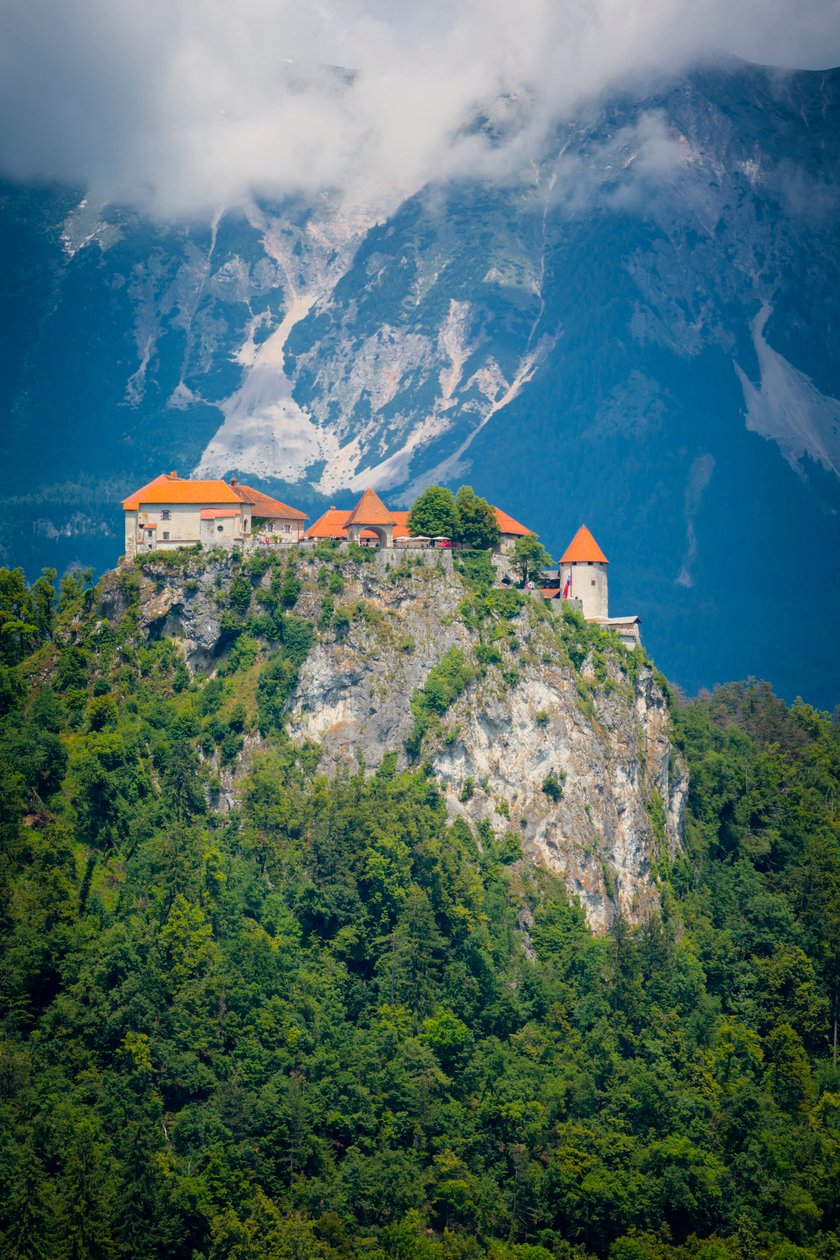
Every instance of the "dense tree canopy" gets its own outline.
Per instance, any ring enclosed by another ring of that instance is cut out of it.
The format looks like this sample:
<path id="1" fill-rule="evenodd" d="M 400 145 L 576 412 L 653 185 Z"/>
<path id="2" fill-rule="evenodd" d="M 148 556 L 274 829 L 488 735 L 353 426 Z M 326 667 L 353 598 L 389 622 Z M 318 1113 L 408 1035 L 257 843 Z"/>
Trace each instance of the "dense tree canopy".
<path id="1" fill-rule="evenodd" d="M 356 767 L 330 780 L 318 773 L 318 749 L 291 745 L 283 734 L 283 702 L 319 628 L 295 612 L 296 571 L 257 558 L 226 589 L 229 642 L 213 678 L 188 676 L 171 642 L 139 635 L 133 573 L 119 577 L 126 610 L 111 622 L 86 609 L 85 583 L 66 595 L 56 623 L 35 620 L 33 592 L 21 596 L 15 576 L 0 575 L 5 611 L 37 627 L 31 650 L 22 640 L 0 670 L 0 991 L 0 1256 L 221 1259 L 524 1260 L 826 1260 L 837 1255 L 840 1218 L 840 1081 L 835 1040 L 840 974 L 839 726 L 801 702 L 787 709 L 762 683 L 735 684 L 674 708 L 677 734 L 692 771 L 685 851 L 656 870 L 662 911 L 636 930 L 618 918 L 605 938 L 591 935 L 580 907 L 554 879 L 521 859 L 517 838 L 451 821 L 427 767 L 398 771 L 396 749 L 371 776 Z M 473 669 L 463 655 L 444 659 L 411 703 L 418 725 L 433 719 Z M 328 613 L 340 561 L 318 581 Z M 570 649 L 586 651 L 585 630 L 569 620 Z"/>
<path id="2" fill-rule="evenodd" d="M 476 495 L 471 486 L 460 486 L 455 499 L 460 521 L 459 539 L 468 549 L 483 549 L 495 546 L 499 538 L 499 528 L 493 508 L 487 501 Z"/>
<path id="3" fill-rule="evenodd" d="M 408 519 L 408 528 L 413 535 L 430 537 L 441 536 L 451 539 L 458 539 L 460 531 L 460 517 L 452 491 L 438 486 L 429 486 L 421 494 L 411 508 Z"/>
<path id="4" fill-rule="evenodd" d="M 469 549 L 484 550 L 495 546 L 499 539 L 499 529 L 494 509 L 485 499 L 478 497 L 470 486 L 461 486 L 454 497 L 447 488 L 431 486 L 424 490 L 411 508 L 408 523 L 412 535 L 445 536 Z"/>

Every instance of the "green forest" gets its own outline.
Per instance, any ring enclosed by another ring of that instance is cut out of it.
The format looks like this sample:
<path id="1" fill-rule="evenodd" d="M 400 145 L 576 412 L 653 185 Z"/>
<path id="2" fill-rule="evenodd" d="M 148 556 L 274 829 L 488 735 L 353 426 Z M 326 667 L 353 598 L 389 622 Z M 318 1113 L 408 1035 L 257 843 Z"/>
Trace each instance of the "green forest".
<path id="1" fill-rule="evenodd" d="M 346 1260 L 827 1260 L 840 1255 L 840 1067 L 836 1058 L 840 965 L 840 723 L 799 701 L 788 708 L 763 682 L 733 683 L 688 701 L 669 690 L 675 738 L 691 770 L 684 850 L 656 866 L 661 912 L 637 928 L 617 917 L 607 935 L 595 936 L 559 881 L 522 858 L 517 836 L 452 822 L 422 754 L 405 769 L 394 748 L 372 775 L 357 765 L 330 779 L 320 772 L 318 747 L 293 744 L 283 732 L 283 706 L 319 627 L 294 612 L 300 585 L 293 562 L 279 564 L 267 590 L 257 586 L 271 560 L 243 561 L 224 593 L 228 641 L 211 674 L 194 676 L 170 640 L 137 633 L 138 564 L 119 571 L 128 611 L 117 620 L 102 617 L 89 575 L 47 573 L 29 586 L 20 570 L 0 570 L 0 1260 Z M 325 549 L 322 623 L 340 620 L 341 566 Z M 572 617 L 558 628 L 583 653 L 580 627 Z M 432 686 L 412 702 L 419 723 L 433 704 Z"/>

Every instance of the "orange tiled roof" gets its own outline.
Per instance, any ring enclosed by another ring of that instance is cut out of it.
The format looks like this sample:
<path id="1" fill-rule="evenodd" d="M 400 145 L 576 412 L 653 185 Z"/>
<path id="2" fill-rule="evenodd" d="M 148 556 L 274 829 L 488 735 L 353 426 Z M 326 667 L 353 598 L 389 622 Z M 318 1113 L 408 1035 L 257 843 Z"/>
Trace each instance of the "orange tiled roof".
<path id="1" fill-rule="evenodd" d="M 240 503 L 239 497 L 228 483 L 222 480 L 192 480 L 185 478 L 180 478 L 175 474 L 162 474 L 127 498 L 123 503 L 124 510 L 136 510 L 143 504 L 166 503 L 193 504 Z"/>
<path id="2" fill-rule="evenodd" d="M 205 520 L 213 520 L 219 518 L 231 518 L 239 516 L 240 512 L 239 509 L 229 509 L 207 508 L 201 510 L 199 514 L 200 519 Z"/>
<path id="3" fill-rule="evenodd" d="M 306 532 L 306 538 L 346 538 L 346 527 L 352 514 L 349 510 L 330 507 Z M 494 508 L 500 533 L 524 535 L 530 531 L 498 508 Z M 411 536 L 408 526 L 409 511 L 392 511 L 388 512 L 394 523 L 393 538 L 397 539 Z M 363 533 L 362 537 L 366 539 L 376 537 L 372 533 Z"/>
<path id="4" fill-rule="evenodd" d="M 319 539 L 346 538 L 346 521 L 349 514 L 349 510 L 331 507 L 307 529 L 305 536 L 309 538 Z"/>
<path id="5" fill-rule="evenodd" d="M 562 556 L 560 563 L 608 563 L 607 559 L 586 526 L 582 525 Z"/>
<path id="6" fill-rule="evenodd" d="M 546 599 L 553 599 L 559 597 L 561 594 L 561 589 L 558 587 L 552 587 L 550 588 L 540 588 L 540 594 Z"/>
<path id="7" fill-rule="evenodd" d="M 394 518 L 382 501 L 373 489 L 367 488 L 361 498 L 347 518 L 346 525 L 394 525 Z"/>
<path id="8" fill-rule="evenodd" d="M 234 491 L 242 501 L 251 505 L 255 516 L 267 519 L 293 519 L 303 521 L 310 519 L 306 514 L 283 503 L 253 488 L 232 481 L 231 485 Z"/>
<path id="9" fill-rule="evenodd" d="M 123 502 L 123 507 L 127 510 L 136 508 L 141 499 L 146 493 L 151 491 L 160 484 L 168 482 L 168 474 L 161 474 L 139 490 Z"/>
<path id="10" fill-rule="evenodd" d="M 346 539 L 348 519 L 352 513 L 348 510 L 331 507 L 306 531 L 305 538 L 310 539 Z M 391 516 L 395 522 L 392 535 L 396 539 L 411 536 L 407 526 L 408 512 L 391 512 Z M 365 540 L 375 539 L 376 535 L 371 531 L 362 531 L 361 538 Z"/>
<path id="11" fill-rule="evenodd" d="M 501 534 L 524 536 L 532 531 L 523 526 L 508 514 L 496 507 L 494 507 L 497 523 Z"/>

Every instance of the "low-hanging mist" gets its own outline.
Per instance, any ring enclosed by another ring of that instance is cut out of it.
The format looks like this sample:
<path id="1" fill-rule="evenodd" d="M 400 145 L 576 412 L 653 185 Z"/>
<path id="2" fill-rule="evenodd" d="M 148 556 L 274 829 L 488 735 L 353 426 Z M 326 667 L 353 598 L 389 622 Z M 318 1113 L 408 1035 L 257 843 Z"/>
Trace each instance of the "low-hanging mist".
<path id="1" fill-rule="evenodd" d="M 720 0 L 662 0 L 573 2 L 472 0 L 415 7 L 398 1 L 243 0 L 235 6 L 214 2 L 149 0 L 144 6 L 115 5 L 104 0 L 5 0 L 0 65 L 0 171 L 18 180 L 55 179 L 91 187 L 98 196 L 141 205 L 162 217 L 191 216 L 243 202 L 253 194 L 282 195 L 337 190 L 354 203 L 390 207 L 430 179 L 457 174 L 506 179 L 525 168 L 549 127 L 589 98 L 723 54 L 789 66 L 823 66 L 840 60 L 840 9 L 834 0 L 748 0 L 737 7 Z"/>

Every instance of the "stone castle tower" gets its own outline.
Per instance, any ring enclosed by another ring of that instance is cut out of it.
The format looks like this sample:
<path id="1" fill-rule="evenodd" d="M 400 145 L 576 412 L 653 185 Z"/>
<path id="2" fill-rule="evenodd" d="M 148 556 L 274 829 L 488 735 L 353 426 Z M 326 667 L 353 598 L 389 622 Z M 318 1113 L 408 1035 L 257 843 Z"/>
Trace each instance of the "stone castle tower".
<path id="1" fill-rule="evenodd" d="M 588 620 L 599 621 L 608 619 L 608 594 L 607 559 L 586 526 L 582 524 L 560 561 L 560 574 L 561 588 L 565 593 L 568 582 L 568 597 L 581 601 L 583 616 Z"/>

